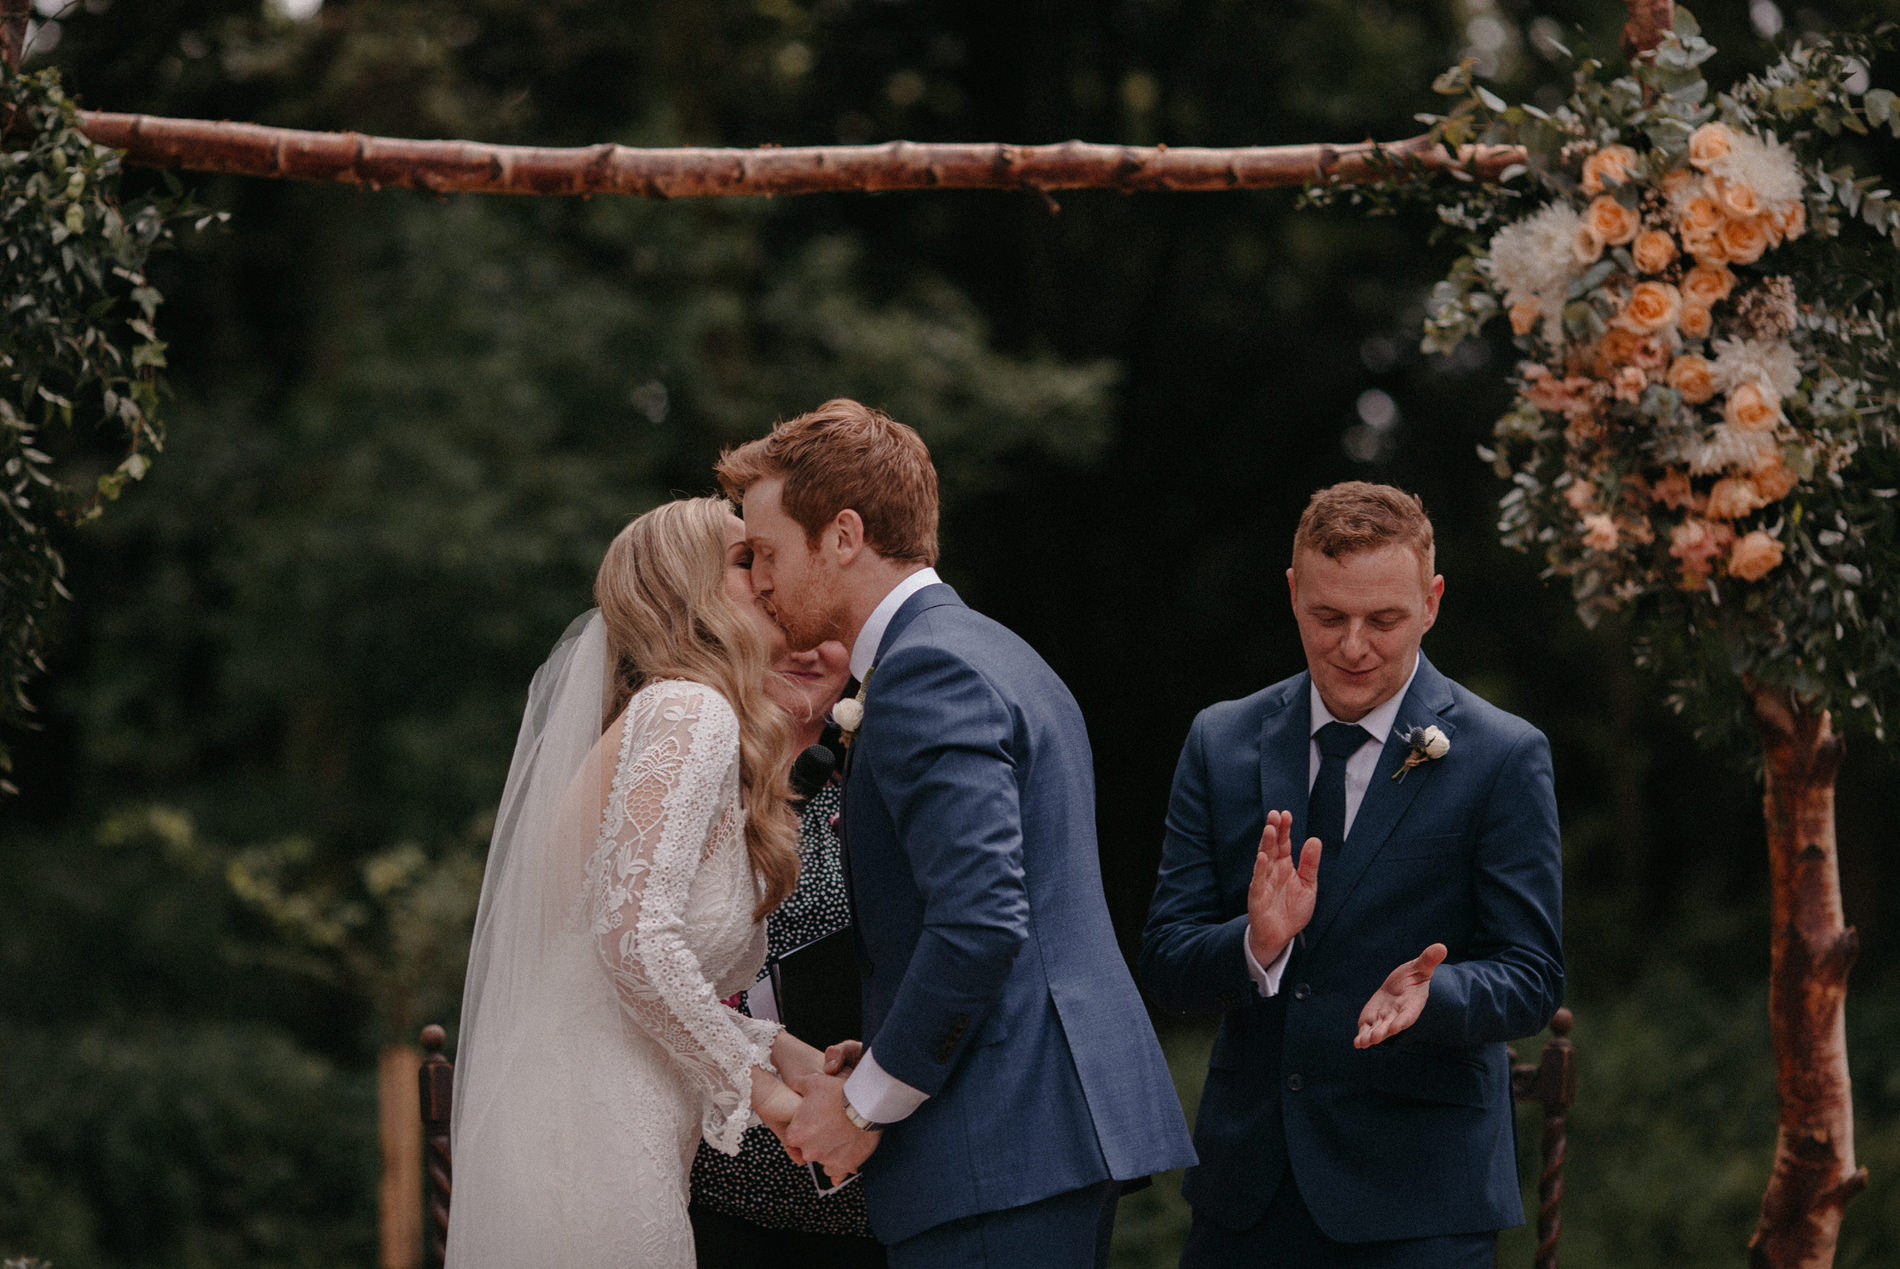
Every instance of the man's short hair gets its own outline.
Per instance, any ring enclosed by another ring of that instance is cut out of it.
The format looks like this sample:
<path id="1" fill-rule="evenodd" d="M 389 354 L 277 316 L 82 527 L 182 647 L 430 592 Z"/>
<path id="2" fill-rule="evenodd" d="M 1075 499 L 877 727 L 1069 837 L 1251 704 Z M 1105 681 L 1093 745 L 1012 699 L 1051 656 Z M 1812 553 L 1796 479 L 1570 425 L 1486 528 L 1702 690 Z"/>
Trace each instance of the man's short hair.
<path id="1" fill-rule="evenodd" d="M 1331 559 L 1397 544 L 1409 546 L 1417 555 L 1428 579 L 1434 570 L 1435 550 L 1433 528 L 1419 497 L 1388 485 L 1350 480 L 1313 493 L 1297 527 L 1292 548 L 1295 561 L 1302 550 L 1314 550 Z"/>
<path id="2" fill-rule="evenodd" d="M 787 514 L 804 529 L 809 544 L 843 509 L 854 509 L 864 522 L 866 544 L 887 560 L 934 565 L 938 557 L 939 496 L 936 472 L 921 436 L 882 411 L 839 397 L 795 418 L 777 423 L 767 436 L 722 452 L 714 471 L 727 496 L 742 504 L 745 490 L 760 480 L 783 477 L 782 504 Z"/>

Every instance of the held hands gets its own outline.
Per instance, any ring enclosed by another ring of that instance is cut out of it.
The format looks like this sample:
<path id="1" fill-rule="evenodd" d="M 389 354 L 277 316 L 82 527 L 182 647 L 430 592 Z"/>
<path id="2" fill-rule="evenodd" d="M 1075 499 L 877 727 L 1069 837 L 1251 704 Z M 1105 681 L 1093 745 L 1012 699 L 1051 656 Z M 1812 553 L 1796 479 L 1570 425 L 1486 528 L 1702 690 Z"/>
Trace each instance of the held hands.
<path id="1" fill-rule="evenodd" d="M 1436 969 L 1446 958 L 1449 949 L 1442 943 L 1432 943 L 1419 956 L 1395 969 L 1361 1011 L 1353 1047 L 1360 1049 L 1369 1048 L 1410 1027 L 1417 1021 L 1429 996 L 1429 985 Z"/>
<path id="2" fill-rule="evenodd" d="M 1258 963 L 1267 966 L 1308 923 L 1313 913 L 1322 846 L 1317 837 L 1307 839 L 1297 867 L 1292 859 L 1291 814 L 1287 811 L 1270 811 L 1267 816 L 1254 865 L 1248 898 L 1248 932 L 1251 952 Z"/>
<path id="3" fill-rule="evenodd" d="M 794 1162 L 817 1162 L 837 1182 L 858 1171 L 880 1143 L 881 1131 L 861 1131 L 844 1116 L 843 1079 L 835 1075 L 815 1074 L 794 1078 L 794 1088 L 803 1098 L 787 1132 L 781 1138 Z"/>
<path id="4" fill-rule="evenodd" d="M 826 1048 L 823 1055 L 823 1072 L 829 1075 L 848 1076 L 861 1060 L 863 1049 L 862 1041 L 853 1039 L 838 1042 Z"/>

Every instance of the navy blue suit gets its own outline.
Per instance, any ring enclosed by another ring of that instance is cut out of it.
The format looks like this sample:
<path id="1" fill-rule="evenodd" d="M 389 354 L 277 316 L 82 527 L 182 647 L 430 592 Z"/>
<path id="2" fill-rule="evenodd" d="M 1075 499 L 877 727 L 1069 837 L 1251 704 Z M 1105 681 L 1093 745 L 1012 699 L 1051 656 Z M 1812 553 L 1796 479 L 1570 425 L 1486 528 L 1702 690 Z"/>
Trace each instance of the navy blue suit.
<path id="1" fill-rule="evenodd" d="M 892 1244 L 949 1221 L 1186 1165 L 1194 1160 L 1187 1128 L 1149 1019 L 1114 937 L 1100 881 L 1091 755 L 1082 715 L 1064 684 L 1027 644 L 937 583 L 908 598 L 885 631 L 865 689 L 865 719 L 849 753 L 842 825 L 863 975 L 864 1038 L 882 1069 L 930 1096 L 911 1116 L 890 1127 L 862 1173 L 871 1220 L 879 1239 Z"/>
<path id="2" fill-rule="evenodd" d="M 1243 962 L 1247 892 L 1267 810 L 1290 810 L 1296 851 L 1307 836 L 1311 676 L 1303 673 L 1241 700 L 1213 705 L 1196 718 L 1176 769 L 1159 878 L 1139 959 L 1144 986 L 1164 1009 L 1223 1012 L 1193 1137 L 1201 1162 L 1187 1173 L 1182 1192 L 1201 1217 L 1238 1231 L 1256 1225 L 1282 1179 L 1295 1179 L 1316 1224 L 1330 1239 L 1351 1243 L 1486 1232 L 1522 1223 L 1506 1042 L 1542 1029 L 1561 1001 L 1563 982 L 1560 846 L 1548 743 L 1540 732 L 1440 675 L 1423 656 L 1342 851 L 1325 861 L 1312 919 L 1296 941 L 1277 996 L 1260 999 Z M 1353 1049 L 1358 1013 L 1390 973 L 1436 941 L 1449 947 L 1418 1023 L 1373 1049 Z M 1407 752 L 1404 734 L 1434 724 L 1450 739 L 1450 752 L 1393 780 Z"/>

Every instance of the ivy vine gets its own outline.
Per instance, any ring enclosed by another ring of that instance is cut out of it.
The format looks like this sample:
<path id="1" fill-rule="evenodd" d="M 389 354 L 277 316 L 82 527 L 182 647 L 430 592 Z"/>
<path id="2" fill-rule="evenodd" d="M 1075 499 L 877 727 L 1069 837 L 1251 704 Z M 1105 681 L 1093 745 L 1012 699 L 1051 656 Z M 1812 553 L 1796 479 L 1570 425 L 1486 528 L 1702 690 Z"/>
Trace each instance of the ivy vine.
<path id="1" fill-rule="evenodd" d="M 94 144 L 79 130 L 76 109 L 52 69 L 29 74 L 0 66 L 0 289 L 0 502 L 5 509 L 0 561 L 0 792 L 18 792 L 5 775 L 13 766 L 5 734 L 33 724 L 28 685 L 42 671 L 48 624 L 67 592 L 61 537 L 94 518 L 132 482 L 143 478 L 163 444 L 159 402 L 166 347 L 153 324 L 163 298 L 143 272 L 149 255 L 171 238 L 174 224 L 198 215 L 170 178 L 165 192 L 129 199 L 121 198 L 121 153 Z M 197 217 L 198 226 L 223 215 Z"/>

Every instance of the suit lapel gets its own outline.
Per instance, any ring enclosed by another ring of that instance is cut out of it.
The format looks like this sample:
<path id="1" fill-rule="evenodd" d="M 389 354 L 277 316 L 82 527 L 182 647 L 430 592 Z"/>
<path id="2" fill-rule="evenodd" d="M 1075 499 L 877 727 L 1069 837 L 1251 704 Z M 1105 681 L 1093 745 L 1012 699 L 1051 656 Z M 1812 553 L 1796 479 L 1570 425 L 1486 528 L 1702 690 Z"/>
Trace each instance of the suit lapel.
<path id="1" fill-rule="evenodd" d="M 1260 739 L 1262 819 L 1271 810 L 1291 811 L 1295 861 L 1304 842 L 1310 759 L 1311 714 L 1309 676 L 1304 673 L 1290 683 L 1288 690 L 1277 700 L 1268 704 L 1262 720 Z M 1245 876 L 1251 876 L 1254 851 L 1249 851 L 1243 863 Z"/>
<path id="2" fill-rule="evenodd" d="M 1305 934 L 1307 948 L 1315 947 L 1352 896 L 1414 798 L 1438 776 L 1431 763 L 1416 767 L 1402 780 L 1392 779 L 1410 748 L 1405 737 L 1418 728 L 1436 725 L 1449 736 L 1456 728 L 1443 717 L 1453 702 L 1448 684 L 1420 653 L 1419 669 L 1405 697 L 1347 837 L 1342 858 L 1327 864 L 1325 877 Z"/>

